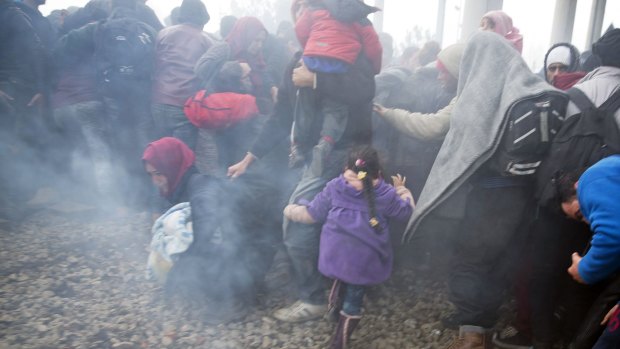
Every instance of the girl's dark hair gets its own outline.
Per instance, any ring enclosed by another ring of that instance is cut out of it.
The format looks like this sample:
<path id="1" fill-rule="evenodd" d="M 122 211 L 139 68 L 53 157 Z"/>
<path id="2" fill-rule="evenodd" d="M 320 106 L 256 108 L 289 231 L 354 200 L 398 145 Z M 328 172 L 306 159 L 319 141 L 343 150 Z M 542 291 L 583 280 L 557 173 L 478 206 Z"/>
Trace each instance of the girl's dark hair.
<path id="1" fill-rule="evenodd" d="M 369 218 L 369 224 L 374 228 L 376 232 L 380 232 L 381 228 L 378 219 L 375 204 L 375 194 L 373 184 L 373 180 L 379 178 L 381 174 L 381 168 L 378 153 L 375 149 L 369 146 L 364 146 L 353 149 L 349 154 L 347 162 L 347 168 L 358 174 L 358 179 L 360 176 L 363 184 L 363 193 L 368 203 L 370 220 Z M 366 173 L 364 175 L 359 173 Z"/>

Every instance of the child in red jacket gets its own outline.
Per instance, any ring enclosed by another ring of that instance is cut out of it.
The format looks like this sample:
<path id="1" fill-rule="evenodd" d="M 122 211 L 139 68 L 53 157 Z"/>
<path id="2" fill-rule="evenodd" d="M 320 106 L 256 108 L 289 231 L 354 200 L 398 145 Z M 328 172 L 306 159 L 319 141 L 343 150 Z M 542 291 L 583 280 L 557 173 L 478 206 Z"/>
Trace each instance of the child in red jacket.
<path id="1" fill-rule="evenodd" d="M 361 53 L 371 62 L 376 75 L 381 69 L 382 48 L 378 36 L 371 23 L 366 16 L 380 9 L 365 4 L 360 0 L 293 0 L 292 11 L 296 34 L 303 49 L 302 63 L 311 71 L 332 74 L 346 73 L 348 69 L 358 58 Z M 316 96 L 316 111 L 322 114 L 321 139 L 315 148 L 313 157 L 318 156 L 323 160 L 330 153 L 335 143 L 339 141 L 345 131 L 348 120 L 348 105 L 327 96 Z M 306 162 L 303 153 L 309 149 L 300 149 L 301 139 L 311 133 L 316 126 L 312 122 L 321 119 L 320 117 L 296 117 L 294 124 L 290 163 L 291 167 L 296 167 Z"/>

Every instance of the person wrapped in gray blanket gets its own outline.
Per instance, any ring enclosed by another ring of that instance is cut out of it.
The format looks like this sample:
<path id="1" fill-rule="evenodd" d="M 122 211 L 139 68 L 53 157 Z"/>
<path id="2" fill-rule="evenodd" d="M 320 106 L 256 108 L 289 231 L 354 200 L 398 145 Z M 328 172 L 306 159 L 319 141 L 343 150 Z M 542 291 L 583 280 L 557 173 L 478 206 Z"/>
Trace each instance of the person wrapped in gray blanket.
<path id="1" fill-rule="evenodd" d="M 446 327 L 460 327 L 460 335 L 450 348 L 480 347 L 491 348 L 491 343 L 488 329 L 494 326 L 510 273 L 507 267 L 510 253 L 518 252 L 517 248 L 520 235 L 516 233 L 530 202 L 532 188 L 527 179 L 503 176 L 493 169 L 493 157 L 498 151 L 508 116 L 507 110 L 516 100 L 546 92 L 557 93 L 555 89 L 547 84 L 544 80 L 532 73 L 517 51 L 503 38 L 493 33 L 479 32 L 472 36 L 465 48 L 461 62 L 456 101 L 453 108 L 449 129 L 420 197 L 417 209 L 410 221 L 404 239 L 409 240 L 426 225 L 433 221 L 431 217 L 457 220 L 460 231 L 453 233 L 454 252 L 452 256 L 449 287 L 451 301 L 456 307 L 456 312 L 442 321 Z"/>

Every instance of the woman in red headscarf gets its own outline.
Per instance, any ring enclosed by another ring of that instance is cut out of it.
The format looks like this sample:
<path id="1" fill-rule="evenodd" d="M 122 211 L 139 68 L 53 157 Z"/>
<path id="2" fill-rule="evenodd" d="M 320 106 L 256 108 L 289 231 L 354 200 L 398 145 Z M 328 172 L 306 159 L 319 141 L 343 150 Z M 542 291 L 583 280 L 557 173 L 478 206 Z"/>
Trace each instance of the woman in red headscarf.
<path id="1" fill-rule="evenodd" d="M 242 318 L 249 309 L 257 278 L 264 276 L 255 272 L 256 266 L 262 260 L 258 258 L 252 259 L 257 253 L 265 253 L 255 241 L 257 236 L 248 236 L 246 232 L 256 233 L 251 229 L 247 229 L 240 214 L 234 214 L 239 210 L 246 210 L 241 206 L 238 210 L 241 195 L 235 195 L 227 182 L 211 176 L 200 174 L 194 169 L 194 153 L 180 140 L 170 137 L 166 137 L 149 144 L 145 150 L 142 158 L 146 170 L 151 177 L 153 183 L 164 197 L 173 205 L 182 202 L 190 202 L 193 233 L 193 241 L 188 250 L 180 254 L 168 275 L 166 282 L 166 291 L 178 295 L 198 306 L 203 302 L 208 311 L 205 320 L 211 323 L 217 323 Z"/>

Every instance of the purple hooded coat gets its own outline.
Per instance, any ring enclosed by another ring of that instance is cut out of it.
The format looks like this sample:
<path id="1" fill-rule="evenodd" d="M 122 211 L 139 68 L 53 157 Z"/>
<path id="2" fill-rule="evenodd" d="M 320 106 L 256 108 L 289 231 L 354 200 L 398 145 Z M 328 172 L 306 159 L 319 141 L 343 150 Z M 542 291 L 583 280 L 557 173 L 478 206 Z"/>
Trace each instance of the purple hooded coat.
<path id="1" fill-rule="evenodd" d="M 372 285 L 384 282 L 391 274 L 393 258 L 387 219 L 392 218 L 405 221 L 410 217 L 412 210 L 409 200 L 405 201 L 397 195 L 394 188 L 380 179 L 375 188 L 377 218 L 380 224 L 380 231 L 376 230 L 369 225 L 369 210 L 367 201 L 362 192 L 349 185 L 342 175 L 327 184 L 324 190 L 317 195 L 308 206 L 308 211 L 315 221 L 324 223 L 320 239 L 320 248 L 318 269 L 325 276 L 355 285 Z"/>

